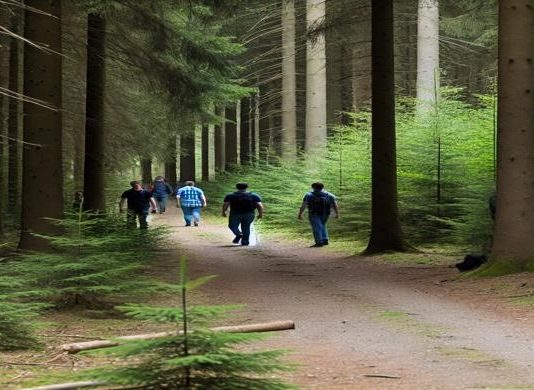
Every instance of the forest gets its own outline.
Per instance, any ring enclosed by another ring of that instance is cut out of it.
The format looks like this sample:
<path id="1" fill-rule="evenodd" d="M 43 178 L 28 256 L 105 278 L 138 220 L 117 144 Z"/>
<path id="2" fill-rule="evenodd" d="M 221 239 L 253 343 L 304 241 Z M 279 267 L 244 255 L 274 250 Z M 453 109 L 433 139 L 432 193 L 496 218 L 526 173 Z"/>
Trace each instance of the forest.
<path id="1" fill-rule="evenodd" d="M 0 0 L 0 387 L 7 389 L 259 389 L 318 388 L 362 389 L 391 388 L 531 388 L 534 384 L 531 368 L 534 346 L 523 346 L 534 330 L 534 0 Z M 253 194 L 251 210 L 241 215 L 233 197 L 240 193 Z M 327 207 L 319 230 L 313 207 Z M 317 193 L 327 191 L 326 206 L 314 205 Z M 199 203 L 186 203 L 191 190 L 199 194 Z M 420 373 L 426 361 L 434 362 L 429 374 Z M 466 333 L 475 324 L 489 333 Z M 459 369 L 454 381 L 445 372 Z M 409 341 L 393 340 L 400 333 Z"/>

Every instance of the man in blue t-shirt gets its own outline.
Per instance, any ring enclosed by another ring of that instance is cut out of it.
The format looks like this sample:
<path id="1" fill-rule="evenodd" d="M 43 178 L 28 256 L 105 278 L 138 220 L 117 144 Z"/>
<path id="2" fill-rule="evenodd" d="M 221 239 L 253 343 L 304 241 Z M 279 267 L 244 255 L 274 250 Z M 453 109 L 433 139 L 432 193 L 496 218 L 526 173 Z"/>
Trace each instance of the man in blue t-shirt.
<path id="1" fill-rule="evenodd" d="M 156 206 L 154 201 L 152 198 L 152 192 L 144 189 L 139 181 L 132 181 L 130 184 L 132 188 L 124 192 L 121 196 L 121 200 L 119 204 L 119 211 L 124 213 L 124 203 L 127 202 L 127 222 L 129 227 L 136 227 L 136 219 L 138 219 L 140 229 L 147 229 L 148 227 L 147 218 L 151 204 L 155 210 Z"/>
<path id="2" fill-rule="evenodd" d="M 185 222 L 185 226 L 191 226 L 192 222 L 196 226 L 198 226 L 200 221 L 200 209 L 207 206 L 207 202 L 203 191 L 199 188 L 195 187 L 195 183 L 192 181 L 186 181 L 184 186 L 177 190 L 176 199 L 177 197 L 177 207 L 182 207 L 183 215 Z"/>
<path id="3" fill-rule="evenodd" d="M 329 237 L 326 225 L 332 208 L 335 212 L 335 218 L 339 218 L 338 206 L 334 195 L 328 192 L 324 191 L 324 185 L 319 182 L 311 184 L 312 191 L 307 193 L 304 198 L 298 214 L 298 219 L 303 219 L 303 214 L 306 208 L 308 209 L 308 215 L 314 237 L 315 243 L 312 247 L 321 247 L 329 244 Z"/>
<path id="4" fill-rule="evenodd" d="M 237 191 L 226 195 L 224 199 L 222 210 L 222 216 L 226 218 L 226 213 L 229 207 L 230 209 L 229 222 L 228 226 L 235 236 L 232 242 L 238 244 L 241 240 L 241 245 L 245 246 L 249 246 L 250 227 L 256 216 L 254 210 L 258 210 L 257 218 L 259 219 L 263 217 L 264 208 L 261 202 L 260 196 L 254 193 L 247 191 L 248 183 L 237 183 L 236 186 Z"/>

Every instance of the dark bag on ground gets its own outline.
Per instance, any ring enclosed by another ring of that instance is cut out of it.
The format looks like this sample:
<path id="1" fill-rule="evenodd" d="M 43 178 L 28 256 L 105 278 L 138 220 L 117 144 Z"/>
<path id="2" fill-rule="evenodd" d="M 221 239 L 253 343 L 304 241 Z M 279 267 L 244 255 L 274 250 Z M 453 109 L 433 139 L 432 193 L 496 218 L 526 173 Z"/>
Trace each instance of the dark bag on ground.
<path id="1" fill-rule="evenodd" d="M 464 258 L 462 262 L 455 264 L 455 267 L 461 272 L 463 272 L 475 269 L 479 267 L 483 264 L 487 262 L 487 256 L 485 255 L 468 254 Z"/>

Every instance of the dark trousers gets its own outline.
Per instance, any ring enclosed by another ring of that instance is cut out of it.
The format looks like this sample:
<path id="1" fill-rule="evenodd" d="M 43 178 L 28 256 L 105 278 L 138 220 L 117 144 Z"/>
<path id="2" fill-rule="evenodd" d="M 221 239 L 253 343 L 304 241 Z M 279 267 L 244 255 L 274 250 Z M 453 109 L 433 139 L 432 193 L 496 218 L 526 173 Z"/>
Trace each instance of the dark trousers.
<path id="1" fill-rule="evenodd" d="M 242 235 L 241 244 L 249 244 L 250 231 L 250 227 L 255 218 L 255 212 L 247 213 L 240 213 L 230 212 L 228 225 L 231 231 L 237 236 Z"/>
<path id="2" fill-rule="evenodd" d="M 142 229 L 147 229 L 148 227 L 147 219 L 148 215 L 148 210 L 145 210 L 141 211 L 128 209 L 127 216 L 127 225 L 132 228 L 135 228 L 137 225 L 136 221 L 138 220 L 139 222 L 139 228 Z"/>
<path id="3" fill-rule="evenodd" d="M 166 211 L 166 208 L 168 197 L 155 197 L 156 202 L 159 213 L 162 213 Z"/>

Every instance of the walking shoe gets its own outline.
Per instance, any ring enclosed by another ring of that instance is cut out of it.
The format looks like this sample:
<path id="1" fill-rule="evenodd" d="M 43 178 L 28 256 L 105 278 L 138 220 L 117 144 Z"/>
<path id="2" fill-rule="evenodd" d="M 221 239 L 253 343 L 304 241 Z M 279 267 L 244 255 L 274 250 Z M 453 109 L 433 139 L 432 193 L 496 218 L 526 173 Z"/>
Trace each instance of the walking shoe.
<path id="1" fill-rule="evenodd" d="M 322 247 L 323 245 L 324 244 L 317 243 L 309 247 L 313 248 L 318 247 Z"/>
<path id="2" fill-rule="evenodd" d="M 247 242 L 243 242 L 242 241 L 241 246 L 249 246 L 249 243 Z"/>
<path id="3" fill-rule="evenodd" d="M 195 221 L 194 224 L 195 227 L 198 227 L 199 223 Z"/>
<path id="4" fill-rule="evenodd" d="M 325 246 L 325 245 L 329 245 L 329 241 L 328 240 L 324 240 L 323 242 L 322 240 L 322 245 Z"/>
<path id="5" fill-rule="evenodd" d="M 232 242 L 235 244 L 238 244 L 241 240 L 243 236 L 241 235 L 236 235 Z"/>

